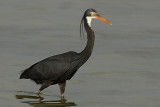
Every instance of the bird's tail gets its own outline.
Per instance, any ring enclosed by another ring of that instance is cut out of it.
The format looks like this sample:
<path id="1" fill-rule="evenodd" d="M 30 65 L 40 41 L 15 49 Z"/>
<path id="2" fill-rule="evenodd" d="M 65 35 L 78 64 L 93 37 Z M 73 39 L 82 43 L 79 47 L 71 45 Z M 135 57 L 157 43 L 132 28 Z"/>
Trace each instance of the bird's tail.
<path id="1" fill-rule="evenodd" d="M 21 74 L 19 79 L 29 79 L 29 76 L 28 69 L 21 71 Z"/>

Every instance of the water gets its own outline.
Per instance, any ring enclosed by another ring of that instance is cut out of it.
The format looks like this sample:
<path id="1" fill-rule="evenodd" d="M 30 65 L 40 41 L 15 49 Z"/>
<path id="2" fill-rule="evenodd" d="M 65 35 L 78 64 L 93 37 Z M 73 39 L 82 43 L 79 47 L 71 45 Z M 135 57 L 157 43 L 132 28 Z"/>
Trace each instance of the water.
<path id="1" fill-rule="evenodd" d="M 79 1 L 71 0 L 64 1 L 60 0 L 13 0 L 1 0 L 0 3 L 0 53 L 1 51 L 0 58 L 0 105 L 3 107 L 27 107 L 31 106 L 36 107 L 48 107 L 59 106 L 63 107 L 68 106 L 91 107 L 160 107 L 160 74 L 159 69 L 160 59 L 160 13 L 160 1 L 158 0 L 112 0 L 113 1 L 105 0 L 83 0 Z M 85 65 L 81 67 L 74 77 L 71 80 L 67 82 L 67 88 L 65 94 L 66 95 L 65 99 L 60 99 L 59 87 L 56 85 L 48 88 L 38 97 L 36 93 L 40 87 L 33 82 L 28 80 L 19 80 L 20 71 L 26 68 L 40 60 L 50 56 L 72 50 L 79 52 L 84 48 L 85 42 L 81 41 L 79 37 L 79 24 L 84 11 L 91 7 L 95 9 L 104 17 L 112 22 L 113 26 L 110 26 L 100 21 L 93 20 L 92 27 L 95 32 L 96 36 L 94 51 L 91 57 Z"/>

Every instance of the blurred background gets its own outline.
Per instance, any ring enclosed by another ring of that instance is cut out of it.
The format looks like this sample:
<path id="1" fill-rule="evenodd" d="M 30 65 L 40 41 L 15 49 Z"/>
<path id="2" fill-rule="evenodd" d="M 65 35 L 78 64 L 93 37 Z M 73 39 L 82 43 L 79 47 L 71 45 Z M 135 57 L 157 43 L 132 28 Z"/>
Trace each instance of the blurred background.
<path id="1" fill-rule="evenodd" d="M 63 107 L 69 106 L 90 107 L 159 107 L 160 103 L 160 73 L 159 69 L 160 63 L 160 0 L 64 0 L 1 0 L 0 3 L 0 105 L 3 107 L 26 107 L 30 106 L 39 107 L 57 107 L 57 102 Z M 40 86 L 29 80 L 19 80 L 20 71 L 24 70 L 33 64 L 47 57 L 72 50 L 72 51 L 81 52 L 87 43 L 79 38 L 79 28 L 80 22 L 85 10 L 89 8 L 92 8 L 98 11 L 99 14 L 110 21 L 113 25 L 111 26 L 98 20 L 92 20 L 92 28 L 95 32 L 96 37 L 94 51 L 92 55 L 85 65 L 81 67 L 72 79 L 68 82 L 65 94 L 66 94 L 65 101 L 60 98 L 59 88 L 57 85 L 47 88 L 40 97 L 35 94 L 38 90 Z M 41 103 L 39 98 L 43 98 L 47 103 Z"/>

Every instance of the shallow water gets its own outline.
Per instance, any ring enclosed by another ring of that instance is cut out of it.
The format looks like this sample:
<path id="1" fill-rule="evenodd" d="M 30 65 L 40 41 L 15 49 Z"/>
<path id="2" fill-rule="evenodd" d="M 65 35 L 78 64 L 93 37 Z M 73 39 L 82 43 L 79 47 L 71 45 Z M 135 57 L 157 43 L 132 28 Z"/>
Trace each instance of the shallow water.
<path id="1" fill-rule="evenodd" d="M 36 107 L 53 107 L 59 106 L 63 107 L 68 106 L 91 107 L 160 107 L 160 74 L 159 70 L 160 60 L 160 13 L 160 1 L 158 0 L 112 0 L 113 1 L 105 0 L 83 0 L 79 1 L 71 0 L 64 1 L 60 0 L 33 0 L 1 0 L 0 3 L 0 53 L 1 51 L 0 58 L 0 105 L 3 107 L 27 107 L 31 106 Z M 41 60 L 49 56 L 72 50 L 79 52 L 84 48 L 85 42 L 81 41 L 79 37 L 79 24 L 84 11 L 91 7 L 95 9 L 104 17 L 112 22 L 113 26 L 110 26 L 102 22 L 93 19 L 92 27 L 95 32 L 96 38 L 94 51 L 91 57 L 85 65 L 81 67 L 74 77 L 69 81 L 67 83 L 66 95 L 64 99 L 61 99 L 59 95 L 59 89 L 57 85 L 47 88 L 39 97 L 36 93 L 40 86 L 36 85 L 32 81 L 26 80 L 19 80 L 20 71 Z"/>

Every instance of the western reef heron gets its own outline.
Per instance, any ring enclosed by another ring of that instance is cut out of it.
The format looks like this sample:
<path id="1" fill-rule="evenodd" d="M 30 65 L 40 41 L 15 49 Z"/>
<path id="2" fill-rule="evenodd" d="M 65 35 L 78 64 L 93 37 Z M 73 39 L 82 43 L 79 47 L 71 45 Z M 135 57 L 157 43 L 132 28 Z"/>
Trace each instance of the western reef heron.
<path id="1" fill-rule="evenodd" d="M 82 36 L 83 31 L 83 27 L 85 28 L 87 35 L 87 42 L 86 46 L 83 51 L 79 53 L 71 51 L 57 55 L 49 57 L 38 62 L 34 64 L 25 70 L 24 70 L 20 76 L 20 79 L 30 79 L 34 81 L 38 84 L 42 84 L 42 85 L 39 90 L 38 94 L 43 90 L 48 87 L 52 85 L 59 84 L 61 95 L 61 96 L 65 96 L 64 95 L 66 84 L 66 80 L 70 80 L 81 66 L 88 60 L 91 55 L 94 45 L 95 37 L 94 32 L 91 28 L 91 22 L 93 18 L 98 19 L 112 25 L 110 22 L 99 15 L 96 10 L 92 9 L 87 9 L 84 14 L 81 21 L 80 26 L 80 36 Z M 84 34 L 83 35 L 84 37 Z"/>

